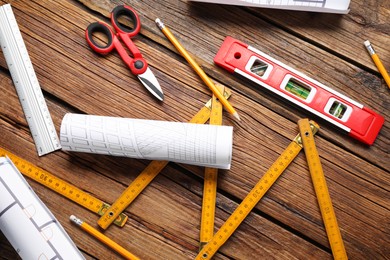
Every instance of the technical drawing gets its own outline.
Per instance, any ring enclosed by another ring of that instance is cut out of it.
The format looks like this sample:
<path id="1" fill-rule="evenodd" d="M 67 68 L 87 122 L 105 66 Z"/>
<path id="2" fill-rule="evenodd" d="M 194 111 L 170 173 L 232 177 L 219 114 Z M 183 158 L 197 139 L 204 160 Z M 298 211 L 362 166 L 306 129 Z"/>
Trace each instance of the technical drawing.
<path id="1" fill-rule="evenodd" d="M 350 0 L 192 0 L 190 1 L 203 2 L 236 5 L 249 6 L 267 8 L 294 10 L 303 11 L 322 12 L 337 13 L 344 14 L 349 12 L 349 8 Z"/>
<path id="2" fill-rule="evenodd" d="M 232 127 L 228 126 L 217 126 L 186 123 L 110 117 L 73 114 L 66 114 L 62 122 L 60 134 L 61 144 L 64 150 L 84 152 L 153 160 L 164 160 L 203 166 L 226 169 L 230 168 L 232 148 Z"/>
<path id="3" fill-rule="evenodd" d="M 9 158 L 0 157 L 0 229 L 23 260 L 24 259 L 37 259 L 41 260 L 48 259 L 85 259 L 57 220 L 50 211 L 34 192 L 27 182 Z"/>

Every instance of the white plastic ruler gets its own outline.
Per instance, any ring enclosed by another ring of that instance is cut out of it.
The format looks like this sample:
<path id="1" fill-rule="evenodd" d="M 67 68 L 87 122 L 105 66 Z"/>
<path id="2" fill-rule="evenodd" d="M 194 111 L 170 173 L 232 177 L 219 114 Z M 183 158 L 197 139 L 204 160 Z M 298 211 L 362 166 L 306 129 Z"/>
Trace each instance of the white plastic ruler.
<path id="1" fill-rule="evenodd" d="M 41 89 L 30 59 L 20 31 L 10 4 L 0 6 L 0 40 L 1 48 L 3 52 L 19 98 L 34 141 L 38 152 L 39 156 L 46 154 L 61 148 L 60 142 L 48 109 Z"/>

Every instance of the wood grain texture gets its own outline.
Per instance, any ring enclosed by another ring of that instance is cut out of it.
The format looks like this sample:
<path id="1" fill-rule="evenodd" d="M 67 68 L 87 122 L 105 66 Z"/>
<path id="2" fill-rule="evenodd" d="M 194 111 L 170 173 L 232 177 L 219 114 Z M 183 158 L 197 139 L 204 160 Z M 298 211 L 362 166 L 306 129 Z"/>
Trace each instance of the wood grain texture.
<path id="1" fill-rule="evenodd" d="M 336 15 L 227 6 L 175 0 L 165 1 L 124 1 L 138 11 L 142 24 L 141 34 L 134 39 L 160 83 L 165 95 L 165 101 L 161 104 L 145 90 L 137 79 L 125 66 L 117 54 L 98 55 L 91 51 L 84 39 L 84 31 L 89 23 L 99 20 L 109 22 L 109 13 L 120 1 L 99 0 L 61 1 L 0 1 L 0 3 L 11 3 L 57 131 L 66 112 L 172 121 L 188 121 L 210 97 L 211 93 L 155 25 L 154 20 L 159 16 L 212 79 L 232 89 L 231 101 L 243 120 L 238 123 L 225 111 L 223 124 L 234 126 L 234 140 L 232 168 L 219 174 L 215 227 L 218 229 L 296 134 L 298 119 L 309 116 L 303 111 L 227 73 L 213 64 L 213 59 L 225 36 L 232 35 L 356 100 L 389 118 L 389 91 L 363 47 L 363 41 L 369 39 L 375 46 L 386 68 L 390 69 L 389 36 L 389 4 L 385 1 L 351 1 L 351 12 L 347 15 Z M 387 120 L 373 146 L 368 147 L 357 142 L 317 118 L 312 118 L 322 125 L 316 141 L 336 214 L 349 258 L 354 259 L 387 259 L 389 255 L 389 190 L 390 186 L 389 125 Z M 304 155 L 302 152 L 288 168 L 235 233 L 215 256 L 215 259 L 331 259 L 331 254 Z M 142 259 L 192 259 L 197 255 L 198 247 L 204 168 L 170 163 L 128 208 L 129 222 L 122 228 L 112 226 L 104 233 Z M 149 161 L 60 151 L 42 157 L 38 157 L 3 56 L 0 54 L 0 85 L 3 94 L 0 100 L 0 146 L 63 178 L 82 189 L 111 204 L 146 166 Z M 76 244 L 88 259 L 115 259 L 119 256 L 71 224 L 68 219 L 72 213 L 96 226 L 98 217 L 32 181 L 28 180 L 38 195 L 59 220 Z M 17 255 L 4 237 L 0 235 L 0 254 L 3 259 L 15 259 Z"/>

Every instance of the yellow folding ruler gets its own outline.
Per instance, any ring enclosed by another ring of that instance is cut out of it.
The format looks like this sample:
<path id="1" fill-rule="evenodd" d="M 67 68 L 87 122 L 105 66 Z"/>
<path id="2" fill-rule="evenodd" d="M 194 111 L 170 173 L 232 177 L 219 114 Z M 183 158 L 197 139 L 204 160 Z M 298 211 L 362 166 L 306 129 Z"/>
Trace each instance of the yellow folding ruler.
<path id="1" fill-rule="evenodd" d="M 47 187 L 65 197 L 73 201 L 87 209 L 91 211 L 100 215 L 103 215 L 106 210 L 110 205 L 102 201 L 83 191 L 71 184 L 23 159 L 4 149 L 0 147 L 0 157 L 8 156 L 22 174 Z M 114 221 L 115 224 L 122 227 L 126 222 L 128 218 L 125 214 L 120 214 Z"/>
<path id="2" fill-rule="evenodd" d="M 167 161 L 152 161 L 140 174 L 125 190 L 120 196 L 98 221 L 98 225 L 103 229 L 107 229 L 114 219 L 116 219 L 132 202 L 136 198 L 169 162 Z M 190 123 L 203 124 L 210 118 L 212 102 L 211 98 L 200 111 L 189 121 Z M 223 92 L 226 98 L 230 97 L 231 92 L 227 89 Z M 223 86 L 217 85 L 221 92 L 223 91 Z"/>
<path id="3" fill-rule="evenodd" d="M 315 145 L 313 136 L 318 131 L 319 127 L 315 122 L 304 119 L 298 122 L 301 133 L 297 135 L 294 139 L 273 164 L 227 220 L 209 242 L 203 248 L 199 253 L 196 258 L 198 260 L 210 259 L 228 239 L 278 178 L 299 153 L 303 146 L 304 147 L 308 162 L 310 171 L 312 175 L 312 180 L 316 191 L 316 195 L 321 209 L 322 216 L 335 260 L 336 259 L 347 259 L 346 253 L 332 205 L 319 158 Z"/>
<path id="4" fill-rule="evenodd" d="M 300 133 L 307 161 L 316 195 L 320 209 L 325 228 L 331 248 L 335 260 L 336 259 L 348 259 L 341 234 L 333 207 L 323 171 L 321 164 L 320 159 L 315 143 L 313 134 L 310 130 L 310 127 L 308 122 L 304 120 L 299 120 L 298 125 L 299 125 Z"/>
<path id="5" fill-rule="evenodd" d="M 215 207 L 216 201 L 217 187 L 218 169 L 206 167 L 205 170 L 204 181 L 203 196 L 202 209 L 200 231 L 200 249 L 211 240 L 214 234 L 214 229 Z M 213 95 L 212 100 L 212 104 L 210 118 L 210 125 L 222 125 L 222 105 L 217 99 L 215 95 Z"/>

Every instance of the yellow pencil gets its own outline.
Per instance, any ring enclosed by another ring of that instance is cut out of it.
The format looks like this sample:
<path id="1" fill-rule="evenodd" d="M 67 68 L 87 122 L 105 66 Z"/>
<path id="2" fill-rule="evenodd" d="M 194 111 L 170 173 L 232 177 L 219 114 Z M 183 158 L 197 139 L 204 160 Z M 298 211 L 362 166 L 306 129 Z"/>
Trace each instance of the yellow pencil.
<path id="1" fill-rule="evenodd" d="M 241 119 L 238 114 L 233 107 L 222 94 L 218 90 L 214 84 L 206 74 L 181 45 L 175 37 L 167 27 L 162 23 L 160 19 L 157 18 L 155 21 L 157 25 L 168 39 L 175 47 L 191 66 L 218 99 L 222 104 L 226 110 L 239 120 Z"/>
<path id="2" fill-rule="evenodd" d="M 374 49 L 368 40 L 364 42 L 364 43 L 376 66 L 383 77 L 385 81 L 389 88 L 390 88 L 390 77 L 382 63 L 379 58 Z"/>
<path id="3" fill-rule="evenodd" d="M 70 215 L 70 220 L 80 227 L 85 231 L 93 236 L 114 250 L 127 259 L 130 259 L 139 260 L 139 258 L 132 254 L 112 240 L 85 222 L 72 215 L 71 217 Z"/>

